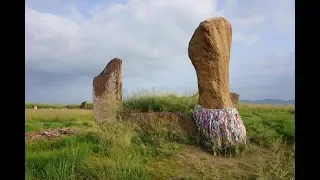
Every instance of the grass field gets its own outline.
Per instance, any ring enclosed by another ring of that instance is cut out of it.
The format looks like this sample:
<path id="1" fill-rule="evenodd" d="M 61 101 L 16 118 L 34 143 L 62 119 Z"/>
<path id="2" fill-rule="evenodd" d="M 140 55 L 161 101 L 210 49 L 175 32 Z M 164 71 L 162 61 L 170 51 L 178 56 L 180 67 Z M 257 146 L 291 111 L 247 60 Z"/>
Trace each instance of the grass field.
<path id="1" fill-rule="evenodd" d="M 248 139 L 248 149 L 237 157 L 232 154 L 225 154 L 218 156 L 214 156 L 200 148 L 194 138 L 183 133 L 176 124 L 167 121 L 151 122 L 147 128 L 128 121 L 118 122 L 98 127 L 93 122 L 93 110 L 68 109 L 63 105 L 56 105 L 38 106 L 39 110 L 26 109 L 26 132 L 32 132 L 50 128 L 67 127 L 76 128 L 78 133 L 71 136 L 67 136 L 54 140 L 40 139 L 26 142 L 26 179 L 96 179 L 100 180 L 117 179 L 135 179 L 139 180 L 148 179 L 294 179 L 294 106 L 251 105 L 239 104 L 237 108 L 246 126 Z M 174 95 L 157 96 L 144 94 L 131 97 L 123 102 L 123 111 L 137 112 L 156 111 L 179 112 L 191 112 L 196 102 L 197 97 L 182 97 Z M 44 107 L 59 108 L 61 109 L 49 109 Z M 26 107 L 32 105 L 26 103 Z"/>

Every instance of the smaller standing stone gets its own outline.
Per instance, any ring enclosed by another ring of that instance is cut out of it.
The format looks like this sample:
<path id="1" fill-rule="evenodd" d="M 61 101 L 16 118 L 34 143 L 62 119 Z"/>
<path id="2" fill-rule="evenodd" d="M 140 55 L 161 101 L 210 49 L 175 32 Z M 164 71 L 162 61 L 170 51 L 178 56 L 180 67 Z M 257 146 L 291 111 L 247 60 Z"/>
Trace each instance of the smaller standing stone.
<path id="1" fill-rule="evenodd" d="M 119 58 L 115 58 L 110 61 L 102 72 L 97 76 L 93 80 L 93 108 L 94 118 L 97 123 L 102 123 L 108 121 L 115 121 L 116 119 L 120 119 L 120 103 L 122 99 L 122 78 L 121 72 L 122 62 Z"/>
<path id="2" fill-rule="evenodd" d="M 233 105 L 234 105 L 238 104 L 239 98 L 240 95 L 236 93 L 230 92 L 230 97 Z"/>
<path id="3" fill-rule="evenodd" d="M 87 107 L 88 105 L 86 101 L 85 101 L 81 103 L 80 108 L 83 109 L 87 109 Z"/>

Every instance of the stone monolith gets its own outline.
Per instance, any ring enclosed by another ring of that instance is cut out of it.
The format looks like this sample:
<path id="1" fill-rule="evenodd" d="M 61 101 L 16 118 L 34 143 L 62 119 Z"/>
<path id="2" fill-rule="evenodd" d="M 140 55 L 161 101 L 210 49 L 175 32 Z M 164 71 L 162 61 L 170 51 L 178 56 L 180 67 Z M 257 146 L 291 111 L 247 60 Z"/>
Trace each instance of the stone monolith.
<path id="1" fill-rule="evenodd" d="M 122 79 L 121 74 L 122 62 L 119 58 L 115 58 L 110 61 L 101 73 L 93 79 L 93 108 L 94 118 L 96 122 L 100 124 L 100 123 L 114 121 L 120 118 L 119 112 L 120 108 L 120 103 L 122 99 Z"/>
<path id="2" fill-rule="evenodd" d="M 88 104 L 87 103 L 86 101 L 85 101 L 81 103 L 80 108 L 81 109 L 87 109 Z"/>
<path id="3" fill-rule="evenodd" d="M 203 139 L 202 143 L 214 150 L 219 150 L 239 144 L 246 144 L 246 130 L 237 110 L 232 104 L 230 97 L 229 84 L 229 72 L 230 52 L 232 36 L 232 28 L 230 23 L 224 17 L 218 17 L 216 18 L 211 18 L 204 21 L 197 27 L 189 43 L 188 53 L 191 61 L 196 71 L 198 83 L 199 96 L 197 104 L 193 113 L 193 117 L 196 123 L 198 133 Z"/>
<path id="4" fill-rule="evenodd" d="M 236 93 L 230 92 L 230 97 L 231 101 L 234 106 L 238 104 L 239 98 L 240 95 Z"/>

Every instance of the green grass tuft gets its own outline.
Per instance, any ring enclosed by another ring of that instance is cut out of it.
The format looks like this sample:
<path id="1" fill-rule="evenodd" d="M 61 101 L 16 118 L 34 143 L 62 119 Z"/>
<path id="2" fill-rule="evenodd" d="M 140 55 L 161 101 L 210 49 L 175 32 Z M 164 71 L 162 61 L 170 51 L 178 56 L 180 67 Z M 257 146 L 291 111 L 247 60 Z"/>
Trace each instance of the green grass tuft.
<path id="1" fill-rule="evenodd" d="M 211 179 L 294 179 L 294 112 L 294 106 L 251 105 L 239 104 L 237 108 L 246 127 L 248 140 L 247 151 L 240 156 L 232 157 L 227 154 L 220 156 L 215 156 L 200 148 L 195 137 L 191 137 L 182 131 L 178 125 L 164 119 L 151 120 L 147 123 L 138 123 L 127 121 L 107 123 L 102 126 L 98 126 L 93 123 L 93 110 L 67 109 L 69 110 L 61 110 L 67 106 L 54 106 L 59 109 L 47 109 L 54 105 L 39 105 L 39 110 L 26 109 L 26 132 L 30 132 L 42 130 L 49 128 L 76 127 L 79 132 L 72 136 L 67 136 L 54 140 L 41 139 L 26 142 L 26 179 L 93 179 L 97 180 L 120 179 Z M 149 94 L 137 94 L 123 101 L 123 111 L 130 112 L 162 111 L 171 112 L 192 112 L 198 97 L 179 96 L 174 94 L 165 95 Z"/>

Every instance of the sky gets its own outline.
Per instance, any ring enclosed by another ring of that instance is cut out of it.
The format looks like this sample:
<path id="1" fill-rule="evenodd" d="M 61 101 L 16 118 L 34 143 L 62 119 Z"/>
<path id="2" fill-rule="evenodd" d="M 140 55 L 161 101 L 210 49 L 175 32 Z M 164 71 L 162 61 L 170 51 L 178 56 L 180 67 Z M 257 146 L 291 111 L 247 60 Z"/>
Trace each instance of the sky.
<path id="1" fill-rule="evenodd" d="M 230 63 L 230 91 L 240 94 L 240 100 L 278 99 L 285 100 L 295 100 L 295 94 L 295 55 L 294 39 L 295 27 L 295 5 L 293 0 L 160 0 L 52 0 L 48 1 L 38 0 L 25 0 L 25 67 L 26 73 L 25 102 L 54 103 L 80 103 L 84 101 L 92 102 L 92 86 L 93 78 L 103 70 L 109 61 L 116 57 L 122 60 L 123 93 L 125 97 L 142 89 L 149 89 L 154 88 L 160 92 L 175 92 L 184 94 L 197 91 L 197 81 L 196 72 L 188 56 L 188 44 L 195 30 L 202 21 L 209 18 L 221 16 L 227 18 L 232 26 L 232 39 Z"/>

